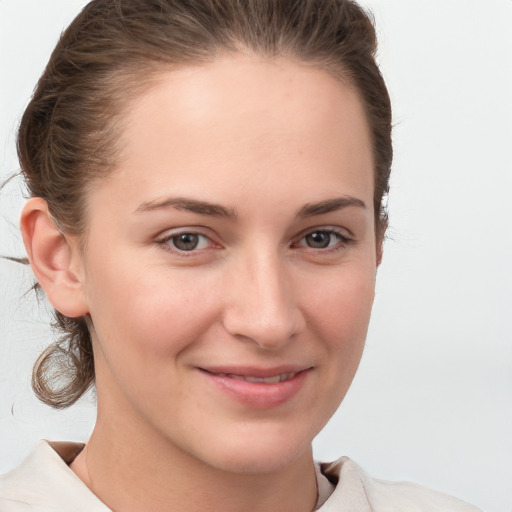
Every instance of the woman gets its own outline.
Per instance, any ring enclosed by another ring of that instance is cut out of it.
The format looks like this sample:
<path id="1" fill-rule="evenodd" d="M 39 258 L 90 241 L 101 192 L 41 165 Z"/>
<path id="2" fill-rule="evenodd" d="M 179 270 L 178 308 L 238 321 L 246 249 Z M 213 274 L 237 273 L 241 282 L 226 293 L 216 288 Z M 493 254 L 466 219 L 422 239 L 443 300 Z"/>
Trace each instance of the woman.
<path id="1" fill-rule="evenodd" d="M 348 458 L 323 467 L 313 464 L 311 442 L 340 404 L 356 372 L 364 345 L 387 222 L 382 200 L 387 192 L 391 159 L 391 111 L 386 88 L 375 63 L 375 34 L 369 19 L 356 4 L 346 1 L 199 1 L 95 0 L 77 17 L 61 39 L 23 117 L 19 133 L 19 157 L 31 196 L 22 213 L 21 229 L 34 274 L 56 312 L 64 337 L 41 356 L 34 371 L 34 390 L 43 401 L 57 408 L 73 404 L 93 383 L 97 392 L 98 420 L 87 445 L 41 443 L 28 460 L 1 480 L 2 511 L 33 510 L 304 510 L 477 510 L 457 500 L 410 484 L 391 484 L 373 480 Z"/>

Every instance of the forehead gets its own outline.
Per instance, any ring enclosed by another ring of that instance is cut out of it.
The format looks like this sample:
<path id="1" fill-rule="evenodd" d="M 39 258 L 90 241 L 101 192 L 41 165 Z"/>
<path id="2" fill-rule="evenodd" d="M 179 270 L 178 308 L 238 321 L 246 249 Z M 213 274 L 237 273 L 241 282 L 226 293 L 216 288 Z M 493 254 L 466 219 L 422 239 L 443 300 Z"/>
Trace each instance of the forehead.
<path id="1" fill-rule="evenodd" d="M 356 91 L 327 72 L 304 64 L 282 58 L 272 60 L 250 55 L 225 56 L 207 64 L 183 67 L 161 73 L 152 87 L 129 104 L 123 117 L 120 158 L 113 178 L 119 177 L 119 186 L 127 186 L 126 194 L 157 194 L 170 187 L 174 194 L 189 193 L 216 193 L 217 203 L 223 193 L 262 187 L 266 183 L 281 187 L 281 191 L 307 187 L 323 196 L 335 185 L 344 189 L 335 192 L 365 196 L 370 205 L 373 185 L 373 162 L 369 132 L 363 107 Z"/>

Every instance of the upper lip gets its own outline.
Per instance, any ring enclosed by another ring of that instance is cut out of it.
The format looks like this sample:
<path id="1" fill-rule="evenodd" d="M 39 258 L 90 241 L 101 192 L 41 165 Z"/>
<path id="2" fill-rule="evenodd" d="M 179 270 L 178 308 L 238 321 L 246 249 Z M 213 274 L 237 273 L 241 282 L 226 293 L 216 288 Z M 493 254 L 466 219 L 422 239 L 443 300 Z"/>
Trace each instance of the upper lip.
<path id="1" fill-rule="evenodd" d="M 287 364 L 271 367 L 241 366 L 202 366 L 197 368 L 213 374 L 227 374 L 260 378 L 267 378 L 285 374 L 297 373 L 313 368 L 309 365 L 293 365 Z"/>

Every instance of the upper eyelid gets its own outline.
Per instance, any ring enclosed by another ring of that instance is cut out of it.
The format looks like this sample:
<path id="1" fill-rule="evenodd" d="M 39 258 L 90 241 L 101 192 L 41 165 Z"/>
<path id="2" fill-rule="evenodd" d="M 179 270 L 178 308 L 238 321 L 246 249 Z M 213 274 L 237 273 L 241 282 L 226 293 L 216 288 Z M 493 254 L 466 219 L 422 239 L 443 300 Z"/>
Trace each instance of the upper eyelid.
<path id="1" fill-rule="evenodd" d="M 325 226 L 324 226 L 306 230 L 292 240 L 289 246 L 292 249 L 300 250 L 319 255 L 323 254 L 325 255 L 335 253 L 343 249 L 345 249 L 350 245 L 356 244 L 356 239 L 350 234 L 348 235 L 343 232 L 348 231 L 332 226 L 329 227 Z M 330 247 L 320 248 L 309 247 L 307 244 L 301 244 L 307 235 L 316 232 L 325 232 L 338 237 L 337 243 Z"/>
<path id="2" fill-rule="evenodd" d="M 299 233 L 293 240 L 298 240 L 306 236 L 311 233 L 320 232 L 325 232 L 334 233 L 339 235 L 343 238 L 351 239 L 351 240 L 355 238 L 352 232 L 348 229 L 343 227 L 330 225 L 326 225 L 322 226 L 315 226 L 304 230 Z"/>
<path id="3" fill-rule="evenodd" d="M 156 237 L 154 243 L 168 253 L 179 258 L 195 258 L 209 254 L 213 250 L 220 248 L 220 244 L 213 240 L 212 237 L 193 229 L 182 229 L 176 228 L 176 230 L 165 230 L 161 235 Z M 208 240 L 208 247 L 196 248 L 189 250 L 183 250 L 175 247 L 171 240 L 174 238 L 184 234 L 191 234 L 204 237 Z"/>
<path id="4" fill-rule="evenodd" d="M 212 239 L 212 234 L 211 230 L 205 227 L 199 226 L 185 226 L 183 227 L 169 228 L 158 233 L 155 237 L 156 240 L 166 239 L 171 238 L 175 236 L 179 236 L 181 234 L 189 234 L 187 233 L 208 237 L 206 238 Z"/>
<path id="5" fill-rule="evenodd" d="M 191 234 L 199 236 L 204 237 L 208 240 L 210 245 L 221 245 L 216 239 L 215 237 L 210 234 L 205 232 L 207 228 L 191 227 L 185 227 L 181 228 L 171 228 L 163 231 L 154 238 L 156 244 L 165 244 L 174 238 L 184 234 Z M 196 250 L 192 250 L 191 253 L 192 253 Z M 180 251 L 177 248 L 176 251 Z M 204 250 L 203 248 L 198 250 Z"/>
<path id="6" fill-rule="evenodd" d="M 222 245 L 217 236 L 211 229 L 204 226 L 181 226 L 183 227 L 169 228 L 161 232 L 155 236 L 155 240 L 159 242 L 167 240 L 179 235 L 187 233 L 203 236 L 209 239 L 212 243 Z M 322 225 L 318 226 L 312 226 L 301 231 L 291 239 L 291 244 L 295 243 L 309 234 L 316 232 L 328 232 L 338 234 L 340 237 L 351 240 L 355 240 L 353 233 L 348 228 L 332 225 Z"/>

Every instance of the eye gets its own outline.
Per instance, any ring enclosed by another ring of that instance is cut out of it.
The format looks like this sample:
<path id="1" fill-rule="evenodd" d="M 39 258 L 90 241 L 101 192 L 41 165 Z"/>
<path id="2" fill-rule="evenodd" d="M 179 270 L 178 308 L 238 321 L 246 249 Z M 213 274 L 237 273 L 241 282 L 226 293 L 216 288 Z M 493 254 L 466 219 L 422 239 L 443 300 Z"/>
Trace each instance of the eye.
<path id="1" fill-rule="evenodd" d="M 352 241 L 351 239 L 339 232 L 333 229 L 318 229 L 308 233 L 298 240 L 297 246 L 302 247 L 307 247 L 313 249 L 327 249 L 334 248 L 338 246 L 342 246 Z"/>
<path id="2" fill-rule="evenodd" d="M 333 233 L 322 231 L 310 233 L 304 237 L 305 242 L 309 247 L 316 248 L 322 248 L 320 249 L 326 248 L 330 246 L 333 240 Z"/>
<path id="3" fill-rule="evenodd" d="M 206 236 L 198 233 L 190 232 L 183 232 L 166 237 L 159 242 L 159 243 L 167 245 L 171 250 L 175 250 L 179 252 L 191 252 L 197 250 L 206 249 L 212 245 L 212 241 Z"/>

